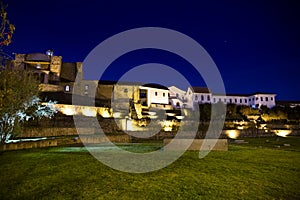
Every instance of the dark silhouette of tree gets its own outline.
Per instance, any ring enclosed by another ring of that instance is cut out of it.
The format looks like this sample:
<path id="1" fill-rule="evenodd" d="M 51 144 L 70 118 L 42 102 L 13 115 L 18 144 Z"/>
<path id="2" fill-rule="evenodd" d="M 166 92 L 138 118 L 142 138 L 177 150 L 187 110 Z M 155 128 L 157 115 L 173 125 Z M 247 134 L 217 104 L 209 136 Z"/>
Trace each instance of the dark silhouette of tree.
<path id="1" fill-rule="evenodd" d="M 10 44 L 12 40 L 12 36 L 15 30 L 15 26 L 13 24 L 12 25 L 8 19 L 6 10 L 7 6 L 1 0 L 0 3 L 0 17 L 1 21 L 0 28 L 0 47 L 9 45 Z"/>

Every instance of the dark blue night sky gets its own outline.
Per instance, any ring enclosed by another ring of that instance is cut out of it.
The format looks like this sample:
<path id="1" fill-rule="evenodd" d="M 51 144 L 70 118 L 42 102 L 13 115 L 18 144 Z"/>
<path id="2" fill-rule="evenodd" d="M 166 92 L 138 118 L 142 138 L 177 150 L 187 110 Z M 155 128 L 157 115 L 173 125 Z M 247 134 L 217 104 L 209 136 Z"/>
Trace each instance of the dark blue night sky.
<path id="1" fill-rule="evenodd" d="M 278 93 L 277 99 L 284 100 L 300 100 L 300 3 L 294 1 L 177 1 L 181 3 L 173 1 L 82 1 L 60 0 L 27 1 L 9 0 L 8 15 L 10 20 L 16 27 L 16 31 L 13 37 L 13 43 L 4 50 L 10 53 L 20 53 L 43 52 L 49 49 L 54 50 L 54 54 L 63 56 L 63 61 L 83 61 L 90 51 L 102 41 L 115 34 L 133 28 L 153 26 L 174 29 L 187 35 L 194 39 L 204 47 L 216 63 L 221 73 L 228 93 L 251 93 L 259 91 Z M 127 70 L 136 65 L 151 62 L 159 62 L 173 67 L 185 75 L 193 85 L 204 85 L 201 77 L 194 73 L 188 63 L 167 52 L 148 50 L 143 50 L 126 54 L 112 64 L 105 75 L 105 79 L 117 79 Z"/>

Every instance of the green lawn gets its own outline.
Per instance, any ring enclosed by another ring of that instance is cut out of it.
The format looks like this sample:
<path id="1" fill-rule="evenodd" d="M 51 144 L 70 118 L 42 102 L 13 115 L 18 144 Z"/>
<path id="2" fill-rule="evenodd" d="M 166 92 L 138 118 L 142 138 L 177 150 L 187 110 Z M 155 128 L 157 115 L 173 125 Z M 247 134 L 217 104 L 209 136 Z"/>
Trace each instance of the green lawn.
<path id="1" fill-rule="evenodd" d="M 290 144 L 295 141 L 288 149 L 276 148 L 269 144 L 262 146 L 264 139 L 258 140 L 249 139 L 249 144 L 241 145 L 229 145 L 229 152 L 212 152 L 205 158 L 199 160 L 197 151 L 188 151 L 178 160 L 162 170 L 144 174 L 132 174 L 116 171 L 102 164 L 82 148 L 57 148 L 26 150 L 10 152 L 4 152 L 0 154 L 0 199 L 300 199 L 300 151 L 296 150 L 300 147 L 299 138 L 288 138 Z M 135 148 L 155 149 L 157 145 L 150 146 L 146 144 L 142 146 L 135 145 Z"/>

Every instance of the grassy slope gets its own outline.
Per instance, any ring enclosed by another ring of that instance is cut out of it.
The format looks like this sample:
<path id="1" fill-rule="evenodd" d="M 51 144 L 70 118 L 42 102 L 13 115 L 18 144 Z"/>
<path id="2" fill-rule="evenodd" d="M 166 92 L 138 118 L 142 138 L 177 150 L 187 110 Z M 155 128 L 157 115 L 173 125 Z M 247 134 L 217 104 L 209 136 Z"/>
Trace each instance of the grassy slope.
<path id="1" fill-rule="evenodd" d="M 76 199 L 80 198 L 91 199 L 212 199 L 227 199 L 300 199 L 299 187 L 300 183 L 300 151 L 288 151 L 275 149 L 247 147 L 238 145 L 230 145 L 229 152 L 212 152 L 203 159 L 198 159 L 198 152 L 194 151 L 187 152 L 179 159 L 168 167 L 155 172 L 143 174 L 129 174 L 113 170 L 99 162 L 86 152 L 60 152 L 55 149 L 48 149 L 7 152 L 0 155 L 0 199 L 39 199 L 43 198 L 50 199 Z"/>

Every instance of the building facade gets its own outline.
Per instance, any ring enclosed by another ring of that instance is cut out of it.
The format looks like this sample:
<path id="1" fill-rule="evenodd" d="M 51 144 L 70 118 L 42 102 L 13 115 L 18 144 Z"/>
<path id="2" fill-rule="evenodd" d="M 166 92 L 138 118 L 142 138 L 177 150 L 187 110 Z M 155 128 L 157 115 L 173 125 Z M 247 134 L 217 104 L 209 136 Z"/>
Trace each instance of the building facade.
<path id="1" fill-rule="evenodd" d="M 204 87 L 189 87 L 186 92 L 184 98 L 187 102 L 182 105 L 187 108 L 195 108 L 193 107 L 199 104 L 206 104 L 204 103 L 214 104 L 220 102 L 224 103 L 225 104 L 232 104 L 250 106 L 254 108 L 259 108 L 262 106 L 266 106 L 270 108 L 274 107 L 276 104 L 275 100 L 276 94 L 268 93 L 263 93 L 259 92 L 251 94 L 215 94 L 211 92 L 208 88 Z M 176 91 L 173 87 L 171 91 Z"/>
<path id="2" fill-rule="evenodd" d="M 129 82 L 106 81 L 90 80 L 85 80 L 83 76 L 82 62 L 62 62 L 62 57 L 53 55 L 53 51 L 48 51 L 44 54 L 42 53 L 20 54 L 15 54 L 15 59 L 8 62 L 7 66 L 15 69 L 30 70 L 40 83 L 40 90 L 45 99 L 54 100 L 64 104 L 72 104 L 72 95 L 77 95 L 81 97 L 94 99 L 96 106 L 127 110 L 128 105 L 145 109 L 156 108 L 167 110 L 174 108 L 176 109 L 185 108 L 193 108 L 199 104 L 214 104 L 220 102 L 227 104 L 232 104 L 250 106 L 256 108 L 263 106 L 271 108 L 276 105 L 275 100 L 276 94 L 266 93 L 256 93 L 247 95 L 243 94 L 214 94 L 206 87 L 189 87 L 186 92 L 174 86 L 168 88 L 158 84 L 148 84 Z M 73 91 L 76 77 L 80 80 L 76 82 L 77 91 Z"/>

